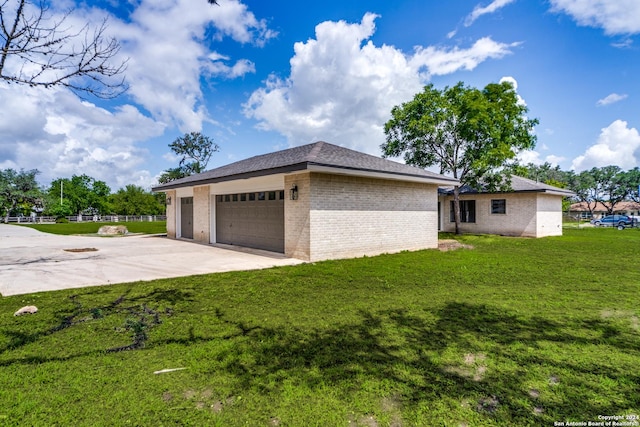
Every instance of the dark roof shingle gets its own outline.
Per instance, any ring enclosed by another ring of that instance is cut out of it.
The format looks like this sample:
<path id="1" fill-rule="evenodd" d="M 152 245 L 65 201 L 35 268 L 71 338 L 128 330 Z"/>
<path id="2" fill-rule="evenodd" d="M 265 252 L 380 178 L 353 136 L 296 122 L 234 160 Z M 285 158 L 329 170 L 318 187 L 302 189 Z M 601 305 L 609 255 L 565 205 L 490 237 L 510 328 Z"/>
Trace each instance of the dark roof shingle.
<path id="1" fill-rule="evenodd" d="M 559 194 L 569 197 L 573 196 L 576 194 L 570 190 L 553 186 L 515 175 L 511 175 L 511 190 L 508 192 L 543 192 Z M 460 194 L 468 194 L 491 193 L 483 189 L 475 189 L 466 185 L 460 188 Z M 449 194 L 453 194 L 453 188 L 446 188 L 439 191 L 442 193 Z M 500 191 L 495 191 L 495 193 L 500 193 Z"/>
<path id="2" fill-rule="evenodd" d="M 198 174 L 187 177 L 154 187 L 153 191 L 161 191 L 175 188 L 219 182 L 309 169 L 312 166 L 322 166 L 339 169 L 413 177 L 435 180 L 439 183 L 445 183 L 456 184 L 455 179 L 424 170 L 420 168 L 396 162 L 320 141 L 315 143 L 296 147 L 272 153 L 256 156 Z"/>

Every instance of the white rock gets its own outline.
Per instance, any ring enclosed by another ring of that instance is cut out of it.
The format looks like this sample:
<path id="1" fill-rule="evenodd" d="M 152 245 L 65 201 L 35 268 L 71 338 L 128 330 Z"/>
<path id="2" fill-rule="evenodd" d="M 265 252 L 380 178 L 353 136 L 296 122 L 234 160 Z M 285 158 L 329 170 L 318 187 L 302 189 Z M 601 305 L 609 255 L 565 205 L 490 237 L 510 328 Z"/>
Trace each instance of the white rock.
<path id="1" fill-rule="evenodd" d="M 14 316 L 20 316 L 26 314 L 33 314 L 37 313 L 38 309 L 36 306 L 25 306 L 20 309 L 14 313 Z"/>
<path id="2" fill-rule="evenodd" d="M 128 231 L 127 227 L 123 225 L 112 226 L 106 225 L 108 226 L 103 226 L 99 228 L 98 234 L 101 235 L 124 235 L 128 233 Z"/>

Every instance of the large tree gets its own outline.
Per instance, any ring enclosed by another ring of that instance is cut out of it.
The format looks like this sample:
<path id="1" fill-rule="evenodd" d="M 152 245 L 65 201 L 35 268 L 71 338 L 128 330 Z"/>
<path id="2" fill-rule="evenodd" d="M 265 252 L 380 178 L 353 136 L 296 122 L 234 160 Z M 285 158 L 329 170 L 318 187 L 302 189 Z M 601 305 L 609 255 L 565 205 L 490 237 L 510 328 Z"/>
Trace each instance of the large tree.
<path id="1" fill-rule="evenodd" d="M 640 167 L 636 167 L 626 172 L 625 179 L 626 185 L 628 189 L 628 198 L 636 203 L 640 203 Z"/>
<path id="2" fill-rule="evenodd" d="M 36 181 L 36 175 L 40 172 L 36 169 L 27 171 L 22 170 L 18 172 L 13 169 L 0 170 L 0 210 L 4 216 L 4 222 L 7 223 L 11 212 L 23 204 L 27 204 L 29 208 L 37 203 L 41 196 L 41 192 Z"/>
<path id="3" fill-rule="evenodd" d="M 608 214 L 613 214 L 615 210 L 616 205 L 623 201 L 634 197 L 632 191 L 640 177 L 637 176 L 635 170 L 624 172 L 617 166 L 593 167 L 592 169 L 583 171 L 578 174 L 573 173 L 569 173 L 569 188 L 576 193 L 576 199 L 585 204 L 591 216 L 599 203 L 607 209 Z"/>
<path id="4" fill-rule="evenodd" d="M 47 212 L 62 216 L 80 214 L 105 214 L 110 213 L 109 197 L 110 193 L 110 189 L 105 182 L 93 178 L 85 174 L 81 175 L 73 175 L 70 180 L 68 178 L 53 180 L 48 191 L 48 196 Z"/>
<path id="5" fill-rule="evenodd" d="M 123 76 L 127 62 L 115 60 L 121 48 L 116 39 L 106 35 L 107 26 L 104 20 L 95 28 L 88 24 L 81 28 L 75 28 L 67 22 L 71 12 L 57 16 L 50 11 L 48 0 L 0 0 L 0 80 L 10 83 L 44 87 L 61 86 L 67 87 L 77 93 L 91 94 L 103 98 L 113 98 L 127 89 Z"/>
<path id="6" fill-rule="evenodd" d="M 159 179 L 159 183 L 165 183 L 194 174 L 200 173 L 204 171 L 213 153 L 219 151 L 219 146 L 214 143 L 212 139 L 198 132 L 185 133 L 182 137 L 176 138 L 169 146 L 173 153 L 180 157 L 179 167 L 169 169 L 163 172 Z"/>
<path id="7" fill-rule="evenodd" d="M 567 188 L 569 185 L 569 177 L 570 173 L 561 170 L 558 165 L 554 166 L 547 162 L 539 165 L 531 163 L 524 165 L 517 163 L 511 164 L 504 169 L 510 173 L 536 181 L 561 188 Z"/>
<path id="8" fill-rule="evenodd" d="M 466 86 L 461 82 L 456 85 L 439 90 L 431 84 L 425 87 L 423 92 L 416 94 L 413 100 L 392 108 L 392 118 L 385 125 L 386 142 L 381 146 L 384 156 L 396 157 L 403 155 L 406 163 L 424 168 L 438 165 L 442 174 L 450 174 L 463 184 L 478 188 L 482 182 L 489 189 L 496 189 L 509 184 L 497 176 L 497 170 L 516 156 L 519 151 L 534 148 L 536 139 L 532 129 L 539 121 L 527 117 L 528 108 L 520 100 L 512 84 L 508 82 L 489 84 L 482 90 Z M 454 186 L 454 213 L 456 234 L 460 232 L 460 217 L 459 186 Z"/>
<path id="9" fill-rule="evenodd" d="M 152 193 L 147 191 L 143 188 L 135 185 L 128 185 L 124 188 L 122 188 L 110 196 L 111 207 L 114 213 L 121 215 L 156 215 L 164 213 L 165 207 L 158 198 Z M 162 200 L 165 200 L 163 195 Z"/>
<path id="10" fill-rule="evenodd" d="M 593 176 L 596 187 L 595 195 L 596 201 L 601 203 L 607 208 L 608 214 L 613 214 L 615 210 L 615 206 L 626 199 L 629 194 L 629 188 L 626 181 L 626 173 L 622 171 L 620 167 L 611 165 L 599 168 L 593 168 L 588 172 Z"/>

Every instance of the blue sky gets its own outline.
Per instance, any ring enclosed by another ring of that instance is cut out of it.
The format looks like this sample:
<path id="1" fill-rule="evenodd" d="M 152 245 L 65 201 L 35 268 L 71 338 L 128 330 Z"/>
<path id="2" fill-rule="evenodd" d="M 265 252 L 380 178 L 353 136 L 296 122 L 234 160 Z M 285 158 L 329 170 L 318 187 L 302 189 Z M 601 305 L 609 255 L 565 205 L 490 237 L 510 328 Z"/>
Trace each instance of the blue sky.
<path id="1" fill-rule="evenodd" d="M 626 170 L 640 165 L 640 36 L 640 3 L 636 0 L 513 0 L 436 2 L 419 0 L 389 2 L 380 0 L 305 2 L 294 1 L 220 0 L 220 6 L 209 6 L 205 0 L 55 1 L 54 14 L 75 6 L 69 22 L 75 26 L 109 17 L 109 31 L 120 41 L 122 58 L 129 58 L 127 75 L 130 91 L 115 100 L 82 99 L 62 88 L 46 90 L 0 84 L 0 168 L 39 169 L 41 182 L 84 173 L 107 182 L 113 190 L 130 183 L 150 188 L 163 170 L 178 165 L 167 145 L 187 131 L 202 131 L 222 147 L 209 162 L 211 168 L 259 154 L 322 140 L 377 155 L 384 140 L 383 128 L 393 106 L 409 100 L 429 82 L 440 88 L 460 82 L 478 87 L 507 78 L 514 82 L 532 117 L 539 118 L 537 149 L 519 154 L 523 162 L 546 162 L 576 171 L 613 164 Z"/>

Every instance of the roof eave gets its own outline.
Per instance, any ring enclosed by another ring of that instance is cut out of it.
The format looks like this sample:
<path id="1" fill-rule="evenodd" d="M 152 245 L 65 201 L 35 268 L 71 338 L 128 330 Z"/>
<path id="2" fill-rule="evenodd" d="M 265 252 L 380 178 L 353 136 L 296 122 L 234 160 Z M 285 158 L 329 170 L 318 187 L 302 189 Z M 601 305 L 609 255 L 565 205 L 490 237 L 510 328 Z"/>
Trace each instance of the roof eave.
<path id="1" fill-rule="evenodd" d="M 386 179 L 426 183 L 438 185 L 455 185 L 459 183 L 457 180 L 443 176 L 428 176 L 406 173 L 384 171 L 380 171 L 365 169 L 336 166 L 309 162 L 307 170 L 312 172 L 331 173 L 345 175 L 366 177 L 382 179 Z"/>
<path id="2" fill-rule="evenodd" d="M 273 168 L 259 170 L 236 174 L 217 177 L 196 179 L 178 182 L 174 181 L 160 186 L 152 187 L 152 191 L 157 192 L 163 192 L 174 189 L 188 187 L 193 187 L 205 185 L 222 182 L 247 179 L 284 173 L 290 173 L 306 169 L 306 163 L 299 163 L 296 164 Z"/>
<path id="3" fill-rule="evenodd" d="M 231 175 L 218 177 L 175 181 L 158 186 L 152 187 L 152 191 L 157 192 L 163 192 L 174 189 L 186 187 L 192 187 L 222 182 L 252 178 L 283 173 L 290 173 L 304 171 L 327 173 L 385 179 L 399 180 L 403 181 L 427 183 L 437 185 L 455 185 L 459 182 L 452 178 L 434 176 L 434 177 L 395 172 L 379 171 L 364 169 L 335 166 L 310 162 L 303 162 L 295 164 L 281 167 L 266 169 Z"/>

